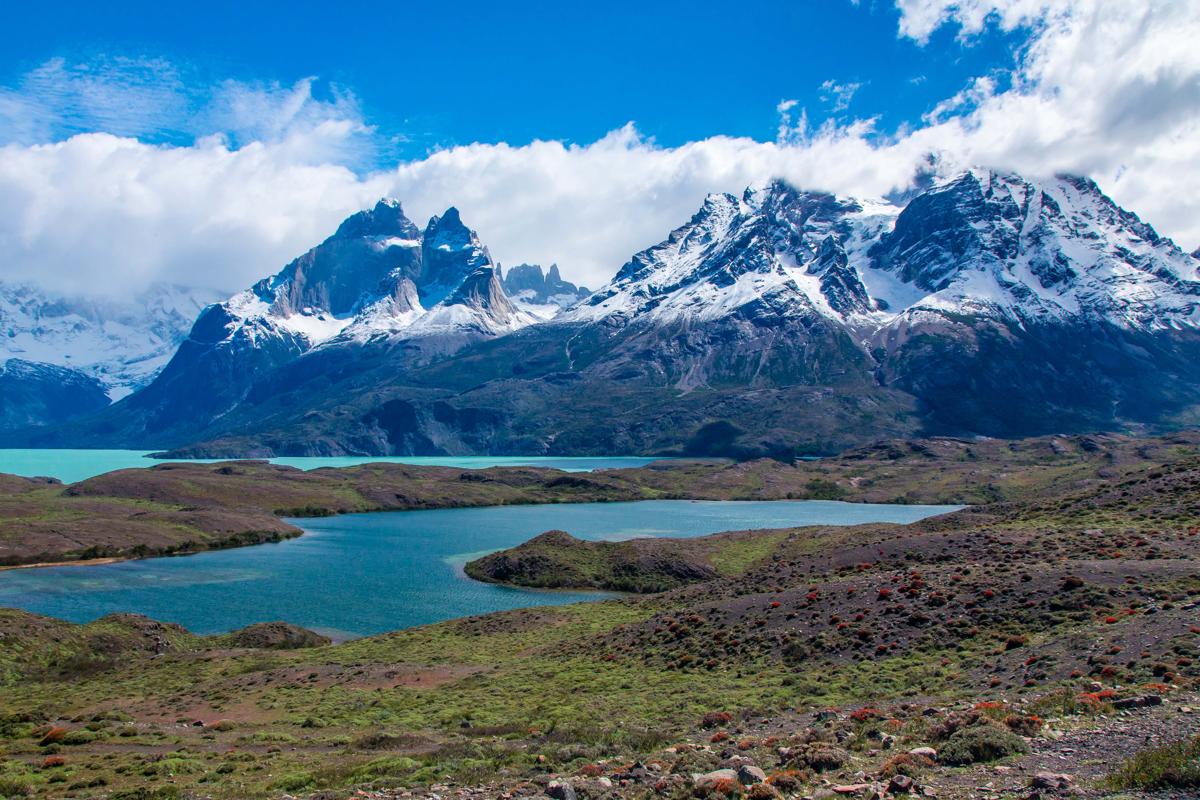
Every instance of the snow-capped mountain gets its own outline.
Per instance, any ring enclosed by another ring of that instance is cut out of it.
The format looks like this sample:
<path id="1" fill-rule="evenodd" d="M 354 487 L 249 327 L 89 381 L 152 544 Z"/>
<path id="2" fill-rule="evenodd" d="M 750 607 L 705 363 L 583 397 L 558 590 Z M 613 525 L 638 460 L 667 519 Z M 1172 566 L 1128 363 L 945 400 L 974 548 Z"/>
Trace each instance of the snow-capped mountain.
<path id="1" fill-rule="evenodd" d="M 974 170 L 916 196 L 904 207 L 799 191 L 779 181 L 741 196 L 711 195 L 691 221 L 623 266 L 611 283 L 562 316 L 560 321 L 652 324 L 681 319 L 704 321 L 734 315 L 768 315 L 777 319 L 819 316 L 868 332 L 936 316 L 967 315 L 1017 323 L 1085 318 L 1137 330 L 1200 326 L 1200 285 L 1197 281 L 1197 261 L 1132 214 L 1117 207 L 1088 179 L 1062 177 L 1036 182 L 987 170 Z"/>
<path id="2" fill-rule="evenodd" d="M 144 418 L 148 430 L 157 431 L 190 419 L 190 424 L 211 424 L 244 402 L 256 381 L 267 380 L 273 371 L 286 370 L 282 375 L 312 375 L 326 368 L 353 372 L 353 361 L 366 351 L 401 351 L 408 365 L 446 356 L 473 342 L 510 333 L 539 320 L 511 303 L 502 289 L 489 254 L 453 207 L 430 221 L 423 232 L 406 217 L 398 201 L 387 199 L 346 219 L 333 235 L 271 276 L 227 300 L 204 309 L 172 360 L 151 386 L 128 401 Z"/>
<path id="3" fill-rule="evenodd" d="M 506 278 L 453 210 L 419 231 L 391 201 L 350 218 L 335 235 L 272 278 L 205 312 L 159 379 L 71 434 L 94 443 L 139 440 L 162 445 L 202 443 L 182 451 L 193 455 L 298 454 L 641 453 L 772 455 L 832 452 L 884 436 L 938 433 L 1001 436 L 1169 425 L 1200 412 L 1200 262 L 1107 198 L 1090 180 L 1068 177 L 1035 179 L 989 170 L 972 170 L 894 201 L 848 199 L 775 182 L 707 199 L 695 216 L 660 243 L 633 256 L 606 286 L 540 318 L 533 302 L 554 297 L 560 276 L 515 267 Z"/>
<path id="4" fill-rule="evenodd" d="M 463 224 L 456 208 L 430 220 L 423 233 L 405 216 L 399 201 L 384 199 L 370 210 L 358 213 L 345 220 L 334 235 L 275 274 L 205 313 L 224 327 L 224 346 L 253 345 L 263 338 L 274 338 L 283 349 L 303 352 L 327 344 L 357 343 L 379 338 L 410 339 L 459 333 L 465 336 L 496 336 L 536 322 L 536 318 L 519 310 L 506 297 L 495 276 L 496 269 L 476 234 Z"/>
<path id="5" fill-rule="evenodd" d="M 501 282 L 504 290 L 517 306 L 544 319 L 553 319 L 561 310 L 573 305 L 592 293 L 585 286 L 578 286 L 562 278 L 557 264 L 553 264 L 545 274 L 539 265 L 521 264 L 504 270 Z"/>
<path id="6" fill-rule="evenodd" d="M 0 284 L 0 362 L 12 359 L 64 367 L 80 372 L 102 383 L 109 397 L 116 400 L 149 383 L 169 360 L 202 309 L 219 298 L 219 294 L 210 290 L 159 284 L 127 299 L 104 299 L 56 294 L 31 285 Z"/>

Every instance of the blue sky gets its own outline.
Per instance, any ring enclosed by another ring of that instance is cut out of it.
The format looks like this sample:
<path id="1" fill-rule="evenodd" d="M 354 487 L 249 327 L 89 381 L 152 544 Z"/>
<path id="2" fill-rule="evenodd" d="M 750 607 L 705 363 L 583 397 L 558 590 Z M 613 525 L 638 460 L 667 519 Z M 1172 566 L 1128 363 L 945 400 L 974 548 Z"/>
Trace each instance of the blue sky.
<path id="1" fill-rule="evenodd" d="M 899 12 L 888 2 L 838 0 L 560 3 L 498 2 L 332 4 L 328 3 L 165 3 L 151 2 L 56 4 L 53 15 L 35 4 L 6 4 L 0 31 L 0 85 L 19 86 L 23 77 L 54 57 L 76 64 L 150 61 L 165 64 L 183 88 L 211 86 L 230 79 L 248 84 L 290 84 L 311 76 L 317 100 L 348 94 L 374 129 L 371 166 L 422 156 L 433 148 L 476 142 L 524 144 L 537 138 L 587 143 L 630 121 L 661 145 L 672 146 L 717 135 L 744 136 L 767 142 L 776 137 L 779 101 L 794 99 L 816 126 L 828 118 L 873 117 L 884 134 L 920 123 L 922 115 L 980 74 L 1008 75 L 1026 32 L 990 29 L 961 42 L 955 25 L 941 26 L 924 45 L 898 35 Z M 176 128 L 170 115 L 152 112 L 148 121 L 131 108 L 131 119 L 60 118 L 50 137 L 104 128 L 151 142 L 187 143 L 196 132 Z M 138 80 L 137 70 L 125 66 L 130 80 Z"/>
<path id="2" fill-rule="evenodd" d="M 932 168 L 941 179 L 972 165 L 1017 171 L 1031 178 L 1064 172 L 1091 176 L 1112 198 L 1191 251 L 1200 239 L 1200 0 L 768 0 L 571 3 L 487 2 L 430 3 L 133 2 L 0 5 L 0 281 L 34 281 L 66 290 L 120 294 L 161 280 L 234 292 L 273 272 L 333 231 L 342 218 L 386 195 L 398 198 L 418 225 L 453 204 L 503 264 L 557 262 L 568 279 L 601 286 L 630 257 L 688 219 L 711 192 L 735 192 L 770 178 L 865 199 L 892 196 Z"/>

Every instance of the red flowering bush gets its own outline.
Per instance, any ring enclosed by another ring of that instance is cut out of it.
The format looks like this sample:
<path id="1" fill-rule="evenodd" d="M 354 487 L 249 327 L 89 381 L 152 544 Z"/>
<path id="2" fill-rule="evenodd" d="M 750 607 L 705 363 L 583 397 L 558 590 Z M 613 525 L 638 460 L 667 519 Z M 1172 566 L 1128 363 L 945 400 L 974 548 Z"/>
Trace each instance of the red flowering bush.
<path id="1" fill-rule="evenodd" d="M 851 719 L 857 722 L 861 722 L 873 719 L 879 716 L 879 712 L 875 709 L 871 707 L 863 707 L 853 712 L 849 715 Z"/>

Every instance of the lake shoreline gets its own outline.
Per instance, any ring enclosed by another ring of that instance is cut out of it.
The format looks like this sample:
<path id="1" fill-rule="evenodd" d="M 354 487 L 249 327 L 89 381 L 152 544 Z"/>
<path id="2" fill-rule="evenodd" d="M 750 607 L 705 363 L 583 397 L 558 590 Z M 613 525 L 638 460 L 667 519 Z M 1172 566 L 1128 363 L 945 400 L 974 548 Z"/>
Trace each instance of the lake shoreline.
<path id="1" fill-rule="evenodd" d="M 624 587 L 512 587 L 474 580 L 457 565 L 466 556 L 513 547 L 549 528 L 570 529 L 583 538 L 602 541 L 621 536 L 620 549 L 662 539 L 713 542 L 691 546 L 715 552 L 721 565 L 730 565 L 730 545 L 750 556 L 755 548 L 746 544 L 746 535 L 723 534 L 731 530 L 823 529 L 908 522 L 951 510 L 944 507 L 866 505 L 823 501 L 704 502 L 661 500 L 648 502 L 551 504 L 427 510 L 394 515 L 370 512 L 297 521 L 306 533 L 275 549 L 247 547 L 197 553 L 191 558 L 141 558 L 117 568 L 37 569 L 0 574 L 0 604 L 75 622 L 86 622 L 114 612 L 130 612 L 174 623 L 198 633 L 217 633 L 277 619 L 314 630 L 335 629 L 360 637 L 497 611 L 613 598 Z"/>
<path id="2" fill-rule="evenodd" d="M 96 566 L 117 563 L 133 559 L 133 557 L 117 556 L 97 558 L 51 561 L 6 565 L 0 565 L 0 571 L 25 570 L 59 567 L 82 566 Z"/>

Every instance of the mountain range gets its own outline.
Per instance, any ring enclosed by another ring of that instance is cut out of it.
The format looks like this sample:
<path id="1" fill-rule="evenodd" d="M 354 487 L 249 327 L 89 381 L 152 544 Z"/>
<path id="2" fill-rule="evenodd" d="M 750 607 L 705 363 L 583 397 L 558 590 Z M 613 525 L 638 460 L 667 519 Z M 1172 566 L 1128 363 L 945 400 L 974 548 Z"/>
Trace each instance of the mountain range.
<path id="1" fill-rule="evenodd" d="M 0 386 L 0 428 L 41 424 L 100 409 L 148 384 L 169 361 L 203 308 L 221 298 L 216 291 L 161 284 L 127 297 L 107 298 L 47 291 L 32 284 L 0 284 Z"/>
<path id="2" fill-rule="evenodd" d="M 53 428 L 15 431 L 8 438 L 35 445 L 167 447 L 186 455 L 367 454 L 643 453 L 752 456 L 830 453 L 880 437 L 925 434 L 1012 436 L 1187 424 L 1200 403 L 1200 261 L 1107 198 L 1090 179 L 1067 176 L 1039 179 L 975 168 L 893 203 L 804 191 L 780 181 L 707 198 L 695 215 L 661 242 L 635 255 L 593 294 L 528 264 L 503 272 L 453 207 L 420 230 L 391 199 L 350 217 L 323 243 L 249 289 L 203 311 L 167 366 L 149 385 L 105 409 Z"/>

